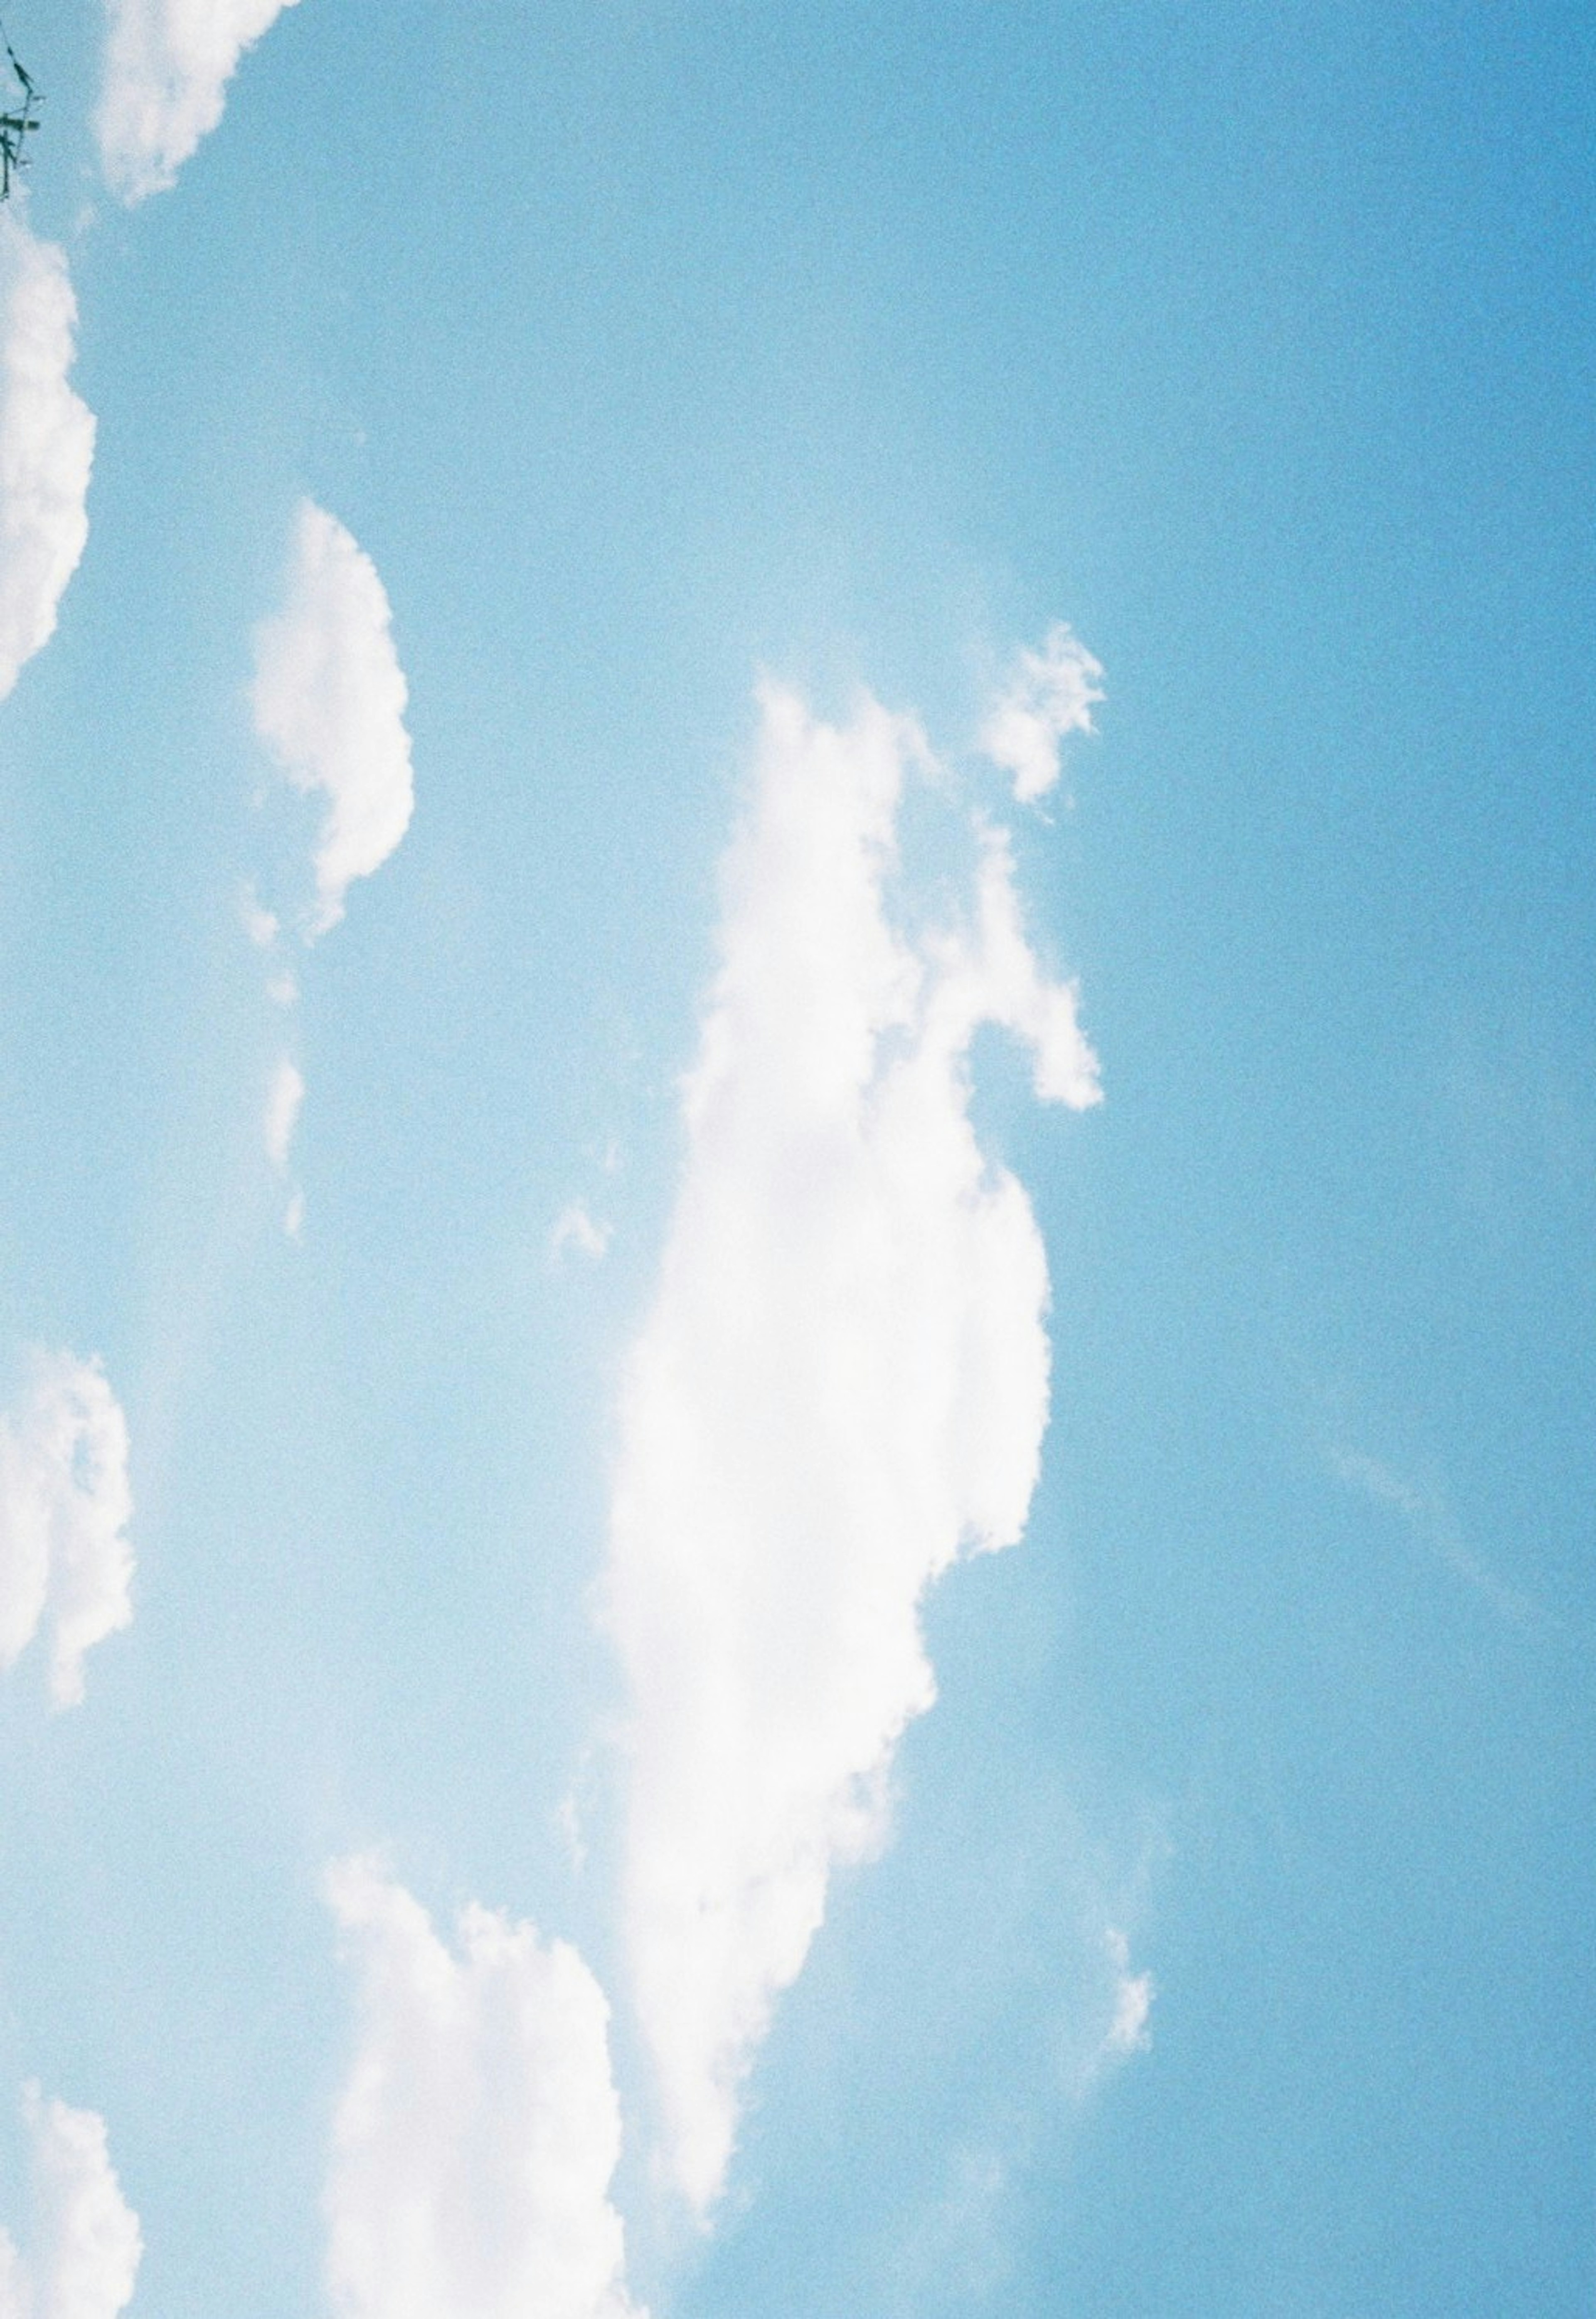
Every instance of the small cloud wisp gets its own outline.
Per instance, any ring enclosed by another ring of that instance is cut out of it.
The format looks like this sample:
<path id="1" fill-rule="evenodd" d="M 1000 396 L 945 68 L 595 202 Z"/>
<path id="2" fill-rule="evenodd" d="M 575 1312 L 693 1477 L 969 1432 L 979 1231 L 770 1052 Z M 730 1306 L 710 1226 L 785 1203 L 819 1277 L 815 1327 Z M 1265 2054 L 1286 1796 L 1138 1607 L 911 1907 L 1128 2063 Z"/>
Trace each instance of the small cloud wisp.
<path id="1" fill-rule="evenodd" d="M 98 1362 L 41 1353 L 35 1357 L 31 1388 L 14 1414 L 0 1420 L 0 1669 L 13 1665 L 48 1615 L 53 1627 L 50 1696 L 57 1709 L 79 1703 L 84 1696 L 84 1659 L 90 1647 L 131 1623 L 133 1555 L 125 1532 L 132 1511 L 128 1475 L 129 1439 L 126 1420 Z"/>
<path id="2" fill-rule="evenodd" d="M 1329 1453 L 1331 1470 L 1339 1481 L 1400 1515 L 1414 1539 L 1457 1580 L 1510 1625 L 1529 1629 L 1543 1624 L 1541 1609 L 1527 1593 L 1503 1582 L 1468 1542 L 1447 1495 L 1434 1483 L 1418 1485 L 1384 1461 L 1351 1448 L 1334 1448 Z"/>
<path id="3" fill-rule="evenodd" d="M 596 1219 L 584 1201 L 575 1200 L 564 1206 L 551 1230 L 547 1245 L 550 1265 L 558 1266 L 571 1250 L 593 1262 L 601 1261 L 609 1251 L 613 1228 L 608 1221 Z"/>
<path id="4" fill-rule="evenodd" d="M 1132 1973 L 1128 1941 L 1123 1932 L 1112 1926 L 1105 1935 L 1105 1946 L 1114 1974 L 1114 2012 L 1102 2048 L 1106 2055 L 1122 2056 L 1151 2048 L 1150 2014 L 1156 1991 L 1150 1972 Z"/>
<path id="5" fill-rule="evenodd" d="M 305 1085 L 302 1073 L 292 1061 L 284 1057 L 276 1066 L 268 1091 L 265 1123 L 266 1146 L 270 1162 L 279 1174 L 287 1171 L 293 1138 L 303 1101 Z"/>
<path id="6" fill-rule="evenodd" d="M 281 1177 L 288 1174 L 293 1141 L 303 1103 L 305 1084 L 302 1072 L 289 1058 L 284 1057 L 278 1061 L 268 1087 L 264 1123 L 266 1155 L 275 1171 Z M 284 1229 L 288 1239 L 298 1241 L 302 1234 L 304 1217 L 303 1192 L 295 1187 L 291 1193 L 284 1216 Z"/>

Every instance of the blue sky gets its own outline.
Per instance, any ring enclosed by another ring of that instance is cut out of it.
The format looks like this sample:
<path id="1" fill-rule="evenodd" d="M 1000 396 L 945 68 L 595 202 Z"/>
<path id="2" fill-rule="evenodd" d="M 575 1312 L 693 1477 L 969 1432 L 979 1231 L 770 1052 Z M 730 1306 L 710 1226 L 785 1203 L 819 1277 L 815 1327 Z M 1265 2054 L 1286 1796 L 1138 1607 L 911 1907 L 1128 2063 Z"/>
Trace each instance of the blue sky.
<path id="1" fill-rule="evenodd" d="M 1575 7 L 1160 5 L 298 5 L 12 2 L 5 29 L 48 98 L 27 189 L 4 212 L 0 398 L 0 2319 L 326 2312 L 335 2319 L 671 2319 L 1582 2314 L 1596 2292 L 1591 1825 L 1596 1345 L 1596 812 L 1592 801 L 1592 26 Z M 994 720 L 1006 700 L 1058 781 L 1032 799 Z M 59 1672 L 75 1598 L 85 1695 Z"/>

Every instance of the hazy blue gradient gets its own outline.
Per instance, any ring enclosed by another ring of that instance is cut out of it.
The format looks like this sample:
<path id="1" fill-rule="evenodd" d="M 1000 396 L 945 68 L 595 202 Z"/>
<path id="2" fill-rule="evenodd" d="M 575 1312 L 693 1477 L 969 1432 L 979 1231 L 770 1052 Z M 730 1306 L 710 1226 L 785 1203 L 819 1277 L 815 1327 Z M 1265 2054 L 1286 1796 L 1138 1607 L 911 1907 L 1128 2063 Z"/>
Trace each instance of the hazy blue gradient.
<path id="1" fill-rule="evenodd" d="M 436 1910 L 474 1896 L 572 1936 L 612 1982 L 611 1663 L 592 1623 L 621 1358 L 648 1298 L 680 1154 L 676 1112 L 762 668 L 841 713 L 861 681 L 965 753 L 1012 646 L 1067 618 L 1108 672 L 1098 737 L 1071 746 L 1063 803 L 1017 837 L 1040 947 L 1081 985 L 1107 1102 L 1081 1120 L 1036 1113 L 1002 1042 L 981 1043 L 978 1114 L 1035 1199 L 1053 1267 L 1054 1423 L 1025 1545 L 949 1577 L 928 1614 L 942 1700 L 905 1744 L 894 1848 L 848 1877 L 762 2059 L 728 2208 L 701 2244 L 662 2215 L 634 2147 L 620 2177 L 638 2290 L 667 2318 L 1577 2319 L 1596 2300 L 1591 1655 L 1596 1629 L 1596 653 L 1591 13 L 1570 5 L 1078 5 L 302 0 L 243 64 L 224 121 L 168 193 L 125 214 L 92 184 L 95 11 L 11 0 L 6 22 L 50 96 L 32 222 L 68 244 L 82 317 L 76 384 L 100 420 L 89 546 L 53 640 L 0 710 L 0 1370 L 33 1341 L 103 1353 L 132 1427 L 138 1618 L 90 1661 L 86 1704 L 52 1719 L 32 1656 L 0 1688 L 0 2213 L 21 2195 L 7 2087 L 27 2077 L 99 2111 L 149 2247 L 134 2313 L 282 2319 L 320 2308 L 321 2149 L 349 2045 L 347 1996 L 317 1882 L 328 1857 L 374 1841 Z M 415 826 L 302 970 L 304 1243 L 285 1241 L 258 1123 L 282 1030 L 237 918 L 239 884 L 302 901 L 309 811 L 279 791 L 249 727 L 250 629 L 277 605 L 293 508 L 306 492 L 346 522 L 383 574 L 410 691 Z M 1083 2011 L 1105 1911 L 1157 1981 L 1152 2046 L 1085 2085 Z M 579 1196 L 617 1224 L 608 1259 L 548 1264 L 553 1220 Z M 573 1785 L 593 1826 L 579 1877 L 556 1818 Z M 622 2013 L 622 2093 L 643 2068 Z"/>

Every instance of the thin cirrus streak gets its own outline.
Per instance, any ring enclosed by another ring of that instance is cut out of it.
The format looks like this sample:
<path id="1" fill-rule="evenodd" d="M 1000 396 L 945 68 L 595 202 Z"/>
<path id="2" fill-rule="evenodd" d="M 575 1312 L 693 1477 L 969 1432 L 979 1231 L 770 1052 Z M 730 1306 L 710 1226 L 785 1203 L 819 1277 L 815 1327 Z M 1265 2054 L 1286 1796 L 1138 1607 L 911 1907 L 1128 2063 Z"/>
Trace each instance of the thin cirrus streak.
<path id="1" fill-rule="evenodd" d="M 95 2114 L 42 2098 L 36 2085 L 24 2089 L 23 2113 L 31 2155 L 32 2193 L 31 2227 L 25 2250 L 0 2228 L 0 2319 L 115 2319 L 131 2299 L 143 2249 L 139 2224 L 122 2191 L 109 2158 L 104 2121 Z"/>
<path id="2" fill-rule="evenodd" d="M 15 1412 L 0 1419 L 0 1668 L 13 1665 L 48 1617 L 53 1630 L 50 1693 L 56 1708 L 77 1704 L 84 1696 L 84 1658 L 89 1648 L 131 1622 L 133 1555 L 125 1532 L 132 1511 L 128 1475 L 129 1438 L 125 1418 L 99 1363 L 39 1352 L 34 1358 L 31 1385 Z"/>
<path id="3" fill-rule="evenodd" d="M 1510 1624 L 1529 1629 L 1546 1624 L 1543 1611 L 1528 1595 L 1502 1581 L 1468 1543 L 1447 1496 L 1434 1482 L 1415 1483 L 1382 1460 L 1341 1446 L 1330 1451 L 1330 1468 L 1339 1481 L 1401 1515 L 1411 1536 L 1447 1571 Z"/>
<path id="4" fill-rule="evenodd" d="M 0 216 L 0 700 L 10 693 L 23 667 L 54 635 L 60 600 L 82 556 L 88 533 L 86 505 L 95 436 L 95 418 L 68 382 L 74 359 L 77 309 L 65 254 L 58 246 L 37 239 L 12 209 Z"/>
<path id="5" fill-rule="evenodd" d="M 1100 1100 L 1096 1060 L 1078 1025 L 1075 989 L 1045 978 L 1024 936 L 1007 840 L 980 827 L 969 922 L 911 942 L 888 915 L 897 812 L 907 771 L 929 754 L 916 726 L 867 700 L 841 729 L 816 722 L 791 691 L 768 688 L 751 809 L 724 862 L 720 961 L 683 1099 L 687 1151 L 654 1300 L 628 1363 L 603 1606 L 630 1691 L 622 1909 L 633 1998 L 656 2074 L 668 2172 L 701 2217 L 720 2193 L 734 2145 L 741 2088 L 778 1994 L 796 1978 L 824 1914 L 830 1872 L 883 1840 L 889 1768 L 902 1730 L 935 1696 L 918 1620 L 924 1591 L 962 1551 L 996 1550 L 1021 1536 L 1036 1478 L 1049 1396 L 1045 1253 L 1024 1190 L 981 1151 L 969 1113 L 968 1055 L 981 1024 L 1006 1026 L 1030 1051 L 1037 1096 L 1082 1109 Z"/>
<path id="6" fill-rule="evenodd" d="M 95 124 L 103 175 L 113 191 L 130 206 L 174 185 L 179 170 L 221 119 L 227 86 L 242 57 L 293 0 L 109 0 L 102 91 Z"/>
<path id="7" fill-rule="evenodd" d="M 647 2319 L 627 2296 L 622 2224 L 608 2196 L 620 2146 L 620 2114 L 609 2071 L 607 2002 L 577 1951 L 476 1905 L 461 1913 L 456 1954 L 438 1936 L 422 1906 L 369 1856 L 338 1862 L 328 1875 L 326 1891 L 359 1977 L 359 2031 L 353 2063 L 338 2107 L 326 2198 L 330 2303 L 338 2319 Z"/>

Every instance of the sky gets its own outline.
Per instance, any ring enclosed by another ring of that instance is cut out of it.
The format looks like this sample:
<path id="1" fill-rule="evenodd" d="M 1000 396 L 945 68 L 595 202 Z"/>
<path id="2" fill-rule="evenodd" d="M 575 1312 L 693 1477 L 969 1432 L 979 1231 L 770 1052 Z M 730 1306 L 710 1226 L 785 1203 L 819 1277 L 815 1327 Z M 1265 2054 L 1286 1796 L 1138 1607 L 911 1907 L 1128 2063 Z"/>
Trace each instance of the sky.
<path id="1" fill-rule="evenodd" d="M 1586 2319 L 1596 2301 L 1596 28 L 1566 0 L 1486 13 L 1446 0 L 586 2 L 8 0 L 4 32 L 45 98 L 0 239 L 0 2319 Z"/>

